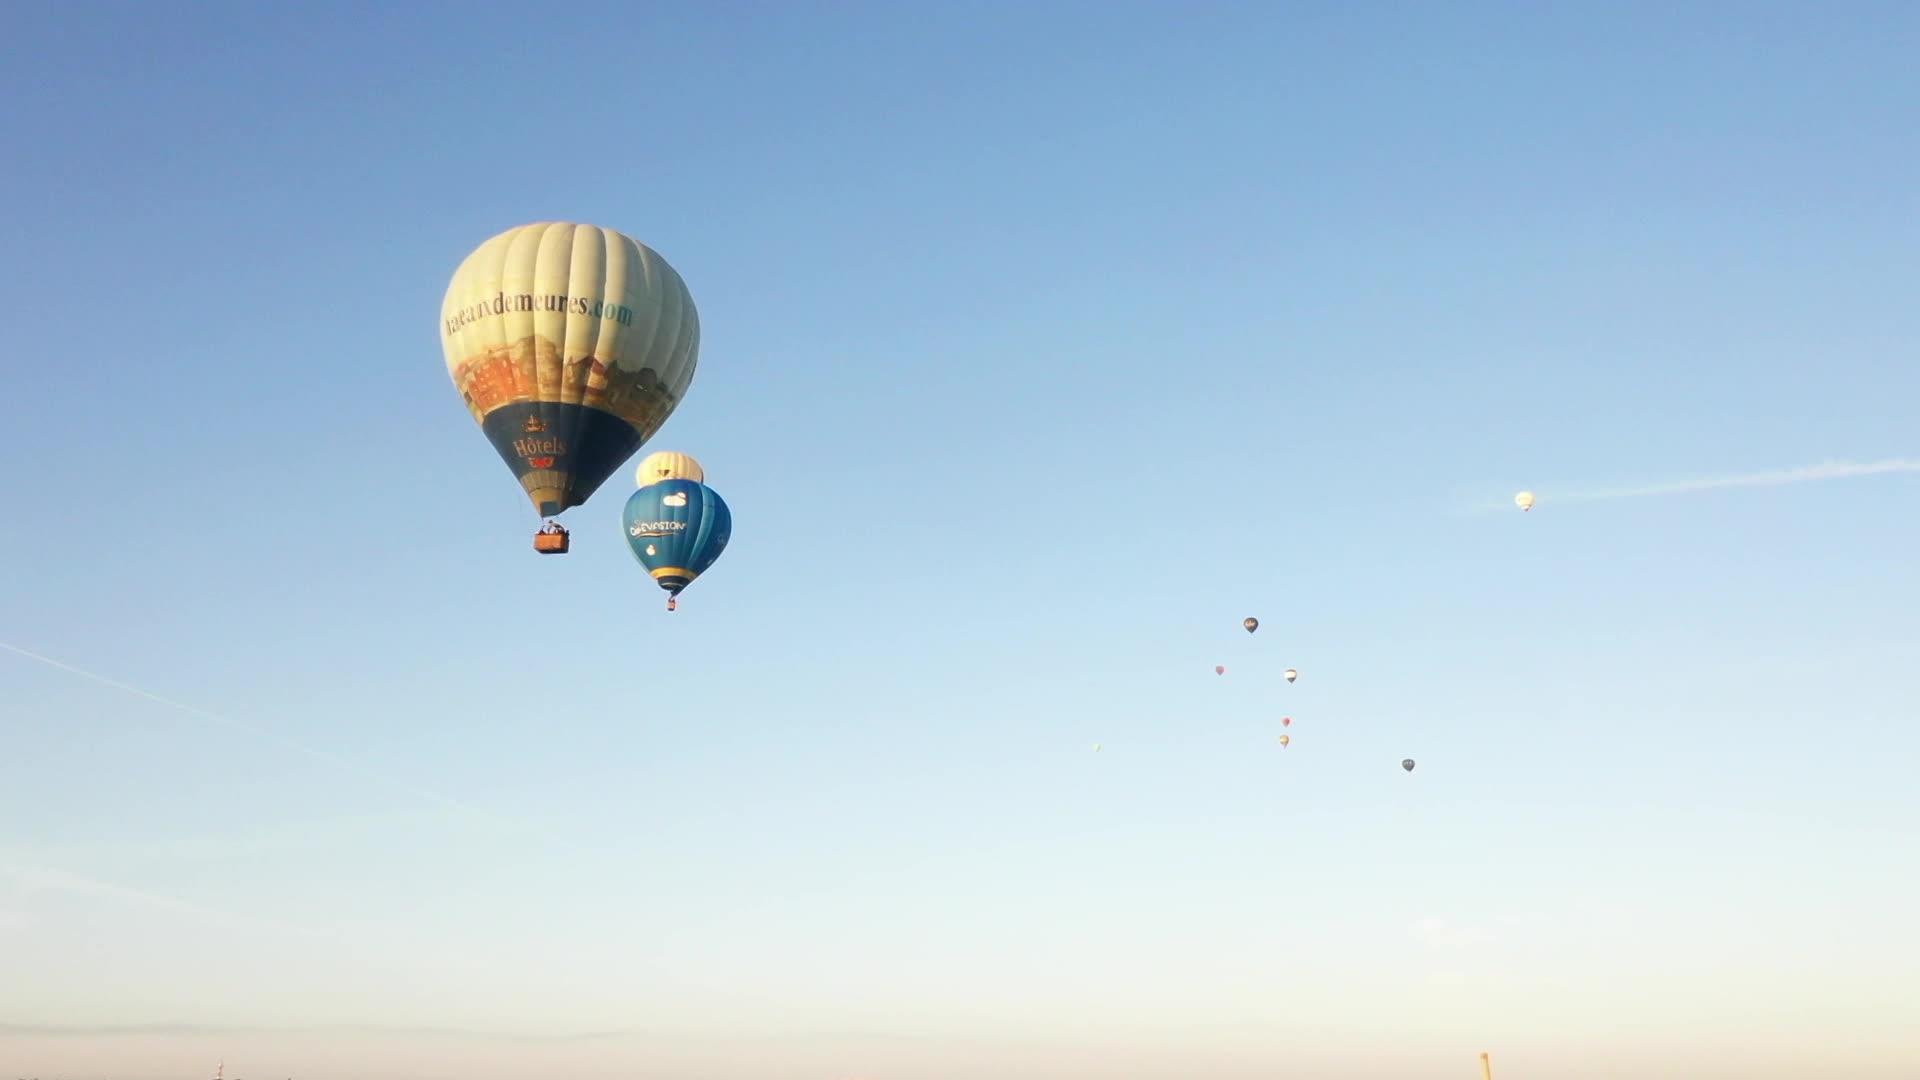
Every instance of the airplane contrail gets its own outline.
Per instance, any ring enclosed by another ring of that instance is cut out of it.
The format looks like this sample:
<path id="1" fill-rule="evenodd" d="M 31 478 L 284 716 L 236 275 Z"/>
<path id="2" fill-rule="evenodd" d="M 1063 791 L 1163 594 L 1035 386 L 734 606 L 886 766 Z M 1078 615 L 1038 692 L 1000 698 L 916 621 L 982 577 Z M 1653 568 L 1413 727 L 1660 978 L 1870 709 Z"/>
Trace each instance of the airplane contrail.
<path id="1" fill-rule="evenodd" d="M 204 708 L 175 700 L 1 640 L 0 649 L 76 676 L 248 734 L 325 763 L 339 770 L 413 796 L 520 831 L 517 825 L 485 809 L 372 770 L 329 752 L 296 741 L 274 732 Z"/>
<path id="2" fill-rule="evenodd" d="M 275 919 L 214 909 L 171 896 L 82 875 L 58 868 L 10 861 L 4 853 L 0 853 L 0 881 L 11 880 L 15 887 L 28 892 L 43 890 L 109 899 L 228 925 L 245 925 L 311 936 L 334 937 L 330 930 L 287 923 Z"/>
<path id="3" fill-rule="evenodd" d="M 1750 473 L 1705 478 L 1626 488 L 1598 489 L 1560 493 L 1547 490 L 1535 490 L 1540 504 L 1583 502 L 1671 495 L 1743 487 L 1773 487 L 1807 482 L 1900 473 L 1920 473 L 1920 459 L 1896 458 L 1872 462 L 1831 462 Z"/>

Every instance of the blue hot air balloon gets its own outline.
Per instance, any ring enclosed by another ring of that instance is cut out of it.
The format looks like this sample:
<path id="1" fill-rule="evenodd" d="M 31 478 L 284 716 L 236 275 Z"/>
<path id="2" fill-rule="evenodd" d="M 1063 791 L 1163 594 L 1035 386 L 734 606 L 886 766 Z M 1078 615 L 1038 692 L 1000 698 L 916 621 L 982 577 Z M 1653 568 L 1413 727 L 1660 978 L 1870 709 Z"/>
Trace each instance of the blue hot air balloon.
<path id="1" fill-rule="evenodd" d="M 699 481 L 672 479 L 644 486 L 630 495 L 622 515 L 623 530 L 633 553 L 659 586 L 669 593 L 668 610 L 674 609 L 676 595 L 717 560 L 730 540 L 731 516 L 727 505 L 715 491 Z"/>

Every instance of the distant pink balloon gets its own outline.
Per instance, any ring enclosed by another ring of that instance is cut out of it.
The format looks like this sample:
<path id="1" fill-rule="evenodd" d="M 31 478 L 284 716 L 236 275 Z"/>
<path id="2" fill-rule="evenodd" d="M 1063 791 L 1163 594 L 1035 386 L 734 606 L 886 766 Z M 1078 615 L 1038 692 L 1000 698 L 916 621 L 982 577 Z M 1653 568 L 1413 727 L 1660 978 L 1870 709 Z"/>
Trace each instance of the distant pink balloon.
<path id="1" fill-rule="evenodd" d="M 1216 675 L 1224 674 L 1225 669 L 1224 666 L 1216 666 L 1215 669 Z"/>
<path id="2" fill-rule="evenodd" d="M 1283 717 L 1282 721 L 1283 727 L 1290 726 L 1291 721 L 1290 717 Z"/>

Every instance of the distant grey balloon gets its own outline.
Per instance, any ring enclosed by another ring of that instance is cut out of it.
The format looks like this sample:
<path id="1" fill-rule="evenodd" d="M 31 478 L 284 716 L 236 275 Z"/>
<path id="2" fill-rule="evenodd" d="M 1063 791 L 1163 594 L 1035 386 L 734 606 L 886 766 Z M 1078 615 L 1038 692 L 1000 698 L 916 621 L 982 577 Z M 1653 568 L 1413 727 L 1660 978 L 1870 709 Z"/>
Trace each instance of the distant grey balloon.
<path id="1" fill-rule="evenodd" d="M 1411 772 L 1415 766 L 1415 762 L 1412 758 L 1402 760 L 1401 764 L 1404 770 Z"/>

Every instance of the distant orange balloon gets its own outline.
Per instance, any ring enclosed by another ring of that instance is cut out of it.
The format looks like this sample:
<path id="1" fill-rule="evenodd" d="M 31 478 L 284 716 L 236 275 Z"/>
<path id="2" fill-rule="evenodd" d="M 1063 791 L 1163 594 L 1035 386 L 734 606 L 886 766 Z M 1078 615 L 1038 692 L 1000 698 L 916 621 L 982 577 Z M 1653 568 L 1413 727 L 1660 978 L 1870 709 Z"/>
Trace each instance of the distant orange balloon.
<path id="1" fill-rule="evenodd" d="M 1278 739 L 1283 748 L 1289 745 L 1290 741 L 1290 736 L 1283 734 Z"/>

